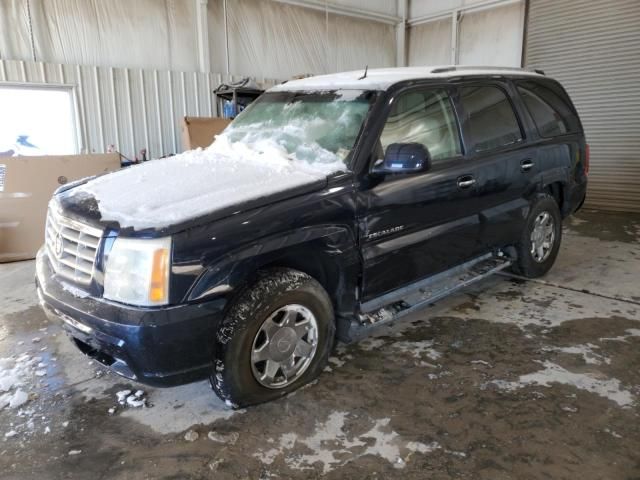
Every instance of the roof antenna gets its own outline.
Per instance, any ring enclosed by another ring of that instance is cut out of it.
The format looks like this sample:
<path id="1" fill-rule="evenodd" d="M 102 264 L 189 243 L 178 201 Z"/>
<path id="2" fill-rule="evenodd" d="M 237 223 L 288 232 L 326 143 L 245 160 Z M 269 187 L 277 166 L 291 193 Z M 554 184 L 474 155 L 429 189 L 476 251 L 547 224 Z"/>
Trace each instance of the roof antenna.
<path id="1" fill-rule="evenodd" d="M 365 79 L 367 76 L 368 69 L 368 65 L 366 65 L 365 68 L 364 74 L 360 77 L 357 79 L 360 80 Z"/>

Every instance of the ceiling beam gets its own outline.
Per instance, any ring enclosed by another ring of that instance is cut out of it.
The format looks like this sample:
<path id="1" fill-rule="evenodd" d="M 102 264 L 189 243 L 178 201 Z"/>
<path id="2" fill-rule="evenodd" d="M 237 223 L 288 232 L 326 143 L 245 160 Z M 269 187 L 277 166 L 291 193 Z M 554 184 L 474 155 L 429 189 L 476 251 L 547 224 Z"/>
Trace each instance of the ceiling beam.
<path id="1" fill-rule="evenodd" d="M 407 60 L 407 51 L 406 44 L 407 40 L 406 19 L 408 12 L 408 0 L 397 0 L 397 11 L 401 17 L 401 21 L 397 23 L 395 27 L 396 32 L 396 67 L 402 67 L 406 66 Z"/>
<path id="2" fill-rule="evenodd" d="M 389 15 L 381 13 L 335 4 L 328 2 L 316 0 L 271 0 L 276 2 L 315 10 L 340 15 L 368 20 L 382 23 L 395 25 L 402 22 L 402 18 L 394 15 Z"/>
<path id="3" fill-rule="evenodd" d="M 453 12 L 456 11 L 462 13 L 476 12 L 489 9 L 520 3 L 525 0 L 489 0 L 482 2 L 478 2 L 473 4 L 460 6 L 455 8 L 428 14 L 413 18 L 409 18 L 407 22 L 410 26 L 414 26 L 435 21 L 451 18 Z"/>
<path id="4" fill-rule="evenodd" d="M 210 72 L 210 55 L 209 46 L 208 25 L 207 14 L 208 0 L 195 0 L 196 8 L 196 27 L 198 51 L 198 63 L 200 72 L 206 73 Z"/>

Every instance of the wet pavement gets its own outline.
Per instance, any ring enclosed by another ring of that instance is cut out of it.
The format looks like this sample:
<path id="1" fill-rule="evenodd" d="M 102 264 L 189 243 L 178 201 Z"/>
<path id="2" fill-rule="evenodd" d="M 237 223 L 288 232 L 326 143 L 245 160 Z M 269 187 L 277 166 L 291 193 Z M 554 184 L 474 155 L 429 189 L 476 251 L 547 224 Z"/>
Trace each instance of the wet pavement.
<path id="1" fill-rule="evenodd" d="M 49 323 L 38 307 L 33 287 L 33 261 L 0 265 L 0 370 L 13 381 L 4 383 L 0 374 L 0 407 L 5 394 L 19 402 L 18 389 L 26 394 L 25 403 L 0 409 L 0 479 L 134 479 L 157 478 L 194 479 L 342 478 L 383 479 L 638 479 L 640 470 L 640 217 L 590 211 L 566 222 L 562 249 L 555 267 L 543 280 L 526 281 L 506 275 L 496 276 L 413 315 L 409 319 L 357 344 L 339 345 L 325 372 L 316 382 L 280 400 L 241 411 L 230 411 L 215 397 L 206 382 L 169 389 L 142 387 L 112 374 L 77 351 L 56 324 Z M 126 389 L 143 391 L 148 407 L 120 406 L 115 394 Z"/>

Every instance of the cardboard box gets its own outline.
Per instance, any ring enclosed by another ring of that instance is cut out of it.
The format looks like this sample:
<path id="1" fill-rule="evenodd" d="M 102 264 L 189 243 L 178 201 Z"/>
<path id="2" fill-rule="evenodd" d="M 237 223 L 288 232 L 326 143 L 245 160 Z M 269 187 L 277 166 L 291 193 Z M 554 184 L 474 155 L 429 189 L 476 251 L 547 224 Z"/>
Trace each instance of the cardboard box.
<path id="1" fill-rule="evenodd" d="M 194 149 L 199 147 L 204 148 L 208 147 L 213 142 L 215 135 L 221 133 L 232 120 L 216 117 L 184 117 L 182 126 L 183 150 L 189 150 Z"/>
<path id="2" fill-rule="evenodd" d="M 60 156 L 8 157 L 0 157 L 0 263 L 33 258 L 44 241 L 44 230 L 48 203 L 54 191 L 61 185 L 75 180 L 120 168 L 120 155 L 116 153 L 106 154 Z"/>

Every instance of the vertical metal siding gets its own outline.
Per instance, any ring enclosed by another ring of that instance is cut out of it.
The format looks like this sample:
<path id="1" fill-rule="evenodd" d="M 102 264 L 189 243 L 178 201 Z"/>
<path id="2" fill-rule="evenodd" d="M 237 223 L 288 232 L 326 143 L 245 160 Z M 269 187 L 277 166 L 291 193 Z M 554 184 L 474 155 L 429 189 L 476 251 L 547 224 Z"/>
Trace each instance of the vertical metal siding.
<path id="1" fill-rule="evenodd" d="M 589 0 L 530 0 L 525 62 L 528 67 L 541 68 L 549 75 L 561 81 L 571 96 L 579 112 L 591 150 L 591 169 L 587 199 L 588 206 L 610 210 L 640 212 L 640 79 L 640 2 L 636 0 L 612 0 L 605 2 L 596 2 Z"/>
<path id="2" fill-rule="evenodd" d="M 104 153 L 111 144 L 126 157 L 133 158 L 143 149 L 147 149 L 147 158 L 156 158 L 182 151 L 181 120 L 183 116 L 218 115 L 211 90 L 220 84 L 238 81 L 242 77 L 213 73 L 185 72 L 71 65 L 0 59 L 0 82 L 61 85 L 73 85 L 79 124 L 80 147 L 83 152 Z M 275 80 L 257 79 L 266 88 L 276 84 Z"/>

